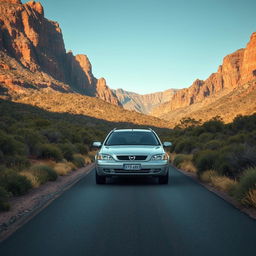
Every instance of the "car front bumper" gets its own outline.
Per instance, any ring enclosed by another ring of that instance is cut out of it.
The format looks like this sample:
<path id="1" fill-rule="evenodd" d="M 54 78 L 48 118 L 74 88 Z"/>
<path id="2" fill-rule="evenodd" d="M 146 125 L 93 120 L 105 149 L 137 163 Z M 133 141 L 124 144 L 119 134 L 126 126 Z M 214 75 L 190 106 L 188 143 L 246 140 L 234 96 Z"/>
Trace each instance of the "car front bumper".
<path id="1" fill-rule="evenodd" d="M 100 162 L 96 162 L 96 171 L 98 175 L 103 176 L 163 176 L 167 174 L 169 169 L 169 165 L 168 161 L 154 162 L 123 162 L 109 162 L 98 161 Z M 124 164 L 132 164 L 137 165 L 137 164 L 141 165 L 141 169 L 139 170 L 124 170 Z"/>

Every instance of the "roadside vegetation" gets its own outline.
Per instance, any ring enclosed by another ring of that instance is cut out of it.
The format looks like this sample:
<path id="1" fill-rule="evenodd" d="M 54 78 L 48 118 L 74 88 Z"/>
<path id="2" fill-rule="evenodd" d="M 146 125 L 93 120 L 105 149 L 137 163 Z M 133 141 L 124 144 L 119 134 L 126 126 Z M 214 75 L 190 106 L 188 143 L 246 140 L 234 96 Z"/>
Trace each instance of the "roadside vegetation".
<path id="1" fill-rule="evenodd" d="M 256 207 L 256 114 L 249 116 L 237 116 L 232 123 L 226 124 L 217 116 L 211 120 L 204 123 L 190 118 L 182 119 L 179 125 L 174 128 L 169 134 L 165 136 L 164 140 L 169 140 L 173 142 L 171 150 L 171 155 L 172 163 L 179 168 L 189 172 L 195 173 L 199 179 L 213 186 L 219 190 L 226 192 L 237 200 L 242 204 L 249 207 Z"/>
<path id="2" fill-rule="evenodd" d="M 48 181 L 55 181 L 60 176 L 67 175 L 71 172 L 92 162 L 95 153 L 90 151 L 90 146 L 93 140 L 100 139 L 105 135 L 103 128 L 94 128 L 87 120 L 86 122 L 81 119 L 77 119 L 72 116 L 68 118 L 62 114 L 56 114 L 44 111 L 33 107 L 6 101 L 0 101 L 0 211 L 8 210 L 11 206 L 7 203 L 9 198 L 27 193 L 31 188 L 40 186 Z"/>

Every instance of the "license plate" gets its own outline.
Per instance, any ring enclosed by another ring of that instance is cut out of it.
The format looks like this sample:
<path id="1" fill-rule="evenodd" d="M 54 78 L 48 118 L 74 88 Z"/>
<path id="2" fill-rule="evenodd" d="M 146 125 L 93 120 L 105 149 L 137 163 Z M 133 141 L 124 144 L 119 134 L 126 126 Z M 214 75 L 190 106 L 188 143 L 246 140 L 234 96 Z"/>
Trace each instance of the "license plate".
<path id="1" fill-rule="evenodd" d="M 124 166 L 124 170 L 129 170 L 127 171 L 132 170 L 140 170 L 141 169 L 141 165 L 137 164 L 125 164 Z"/>

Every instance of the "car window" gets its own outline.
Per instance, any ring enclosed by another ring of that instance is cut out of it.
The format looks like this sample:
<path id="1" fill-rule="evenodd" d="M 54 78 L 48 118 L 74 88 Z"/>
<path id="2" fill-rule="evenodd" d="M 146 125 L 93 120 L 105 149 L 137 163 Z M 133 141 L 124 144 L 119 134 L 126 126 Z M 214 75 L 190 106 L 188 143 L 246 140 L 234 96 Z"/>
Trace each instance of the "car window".
<path id="1" fill-rule="evenodd" d="M 151 132 L 141 132 L 135 131 L 137 132 L 132 131 L 129 131 L 125 132 L 113 132 L 107 140 L 105 144 L 106 145 L 108 146 L 115 145 L 160 145 L 159 141 L 158 140 L 155 135 Z"/>

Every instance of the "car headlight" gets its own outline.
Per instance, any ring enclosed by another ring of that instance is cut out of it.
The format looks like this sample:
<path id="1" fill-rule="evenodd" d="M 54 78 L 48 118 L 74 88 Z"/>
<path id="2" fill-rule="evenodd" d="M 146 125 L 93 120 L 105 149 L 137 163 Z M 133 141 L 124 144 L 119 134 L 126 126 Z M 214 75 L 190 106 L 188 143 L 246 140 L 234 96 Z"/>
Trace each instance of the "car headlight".
<path id="1" fill-rule="evenodd" d="M 97 160 L 114 160 L 112 156 L 107 154 L 98 154 L 96 157 Z"/>
<path id="2" fill-rule="evenodd" d="M 151 157 L 152 162 L 153 161 L 164 160 L 169 160 L 169 157 L 167 153 L 163 154 L 158 154 Z"/>

